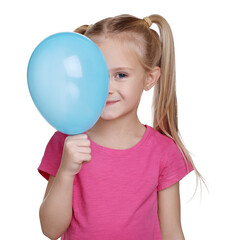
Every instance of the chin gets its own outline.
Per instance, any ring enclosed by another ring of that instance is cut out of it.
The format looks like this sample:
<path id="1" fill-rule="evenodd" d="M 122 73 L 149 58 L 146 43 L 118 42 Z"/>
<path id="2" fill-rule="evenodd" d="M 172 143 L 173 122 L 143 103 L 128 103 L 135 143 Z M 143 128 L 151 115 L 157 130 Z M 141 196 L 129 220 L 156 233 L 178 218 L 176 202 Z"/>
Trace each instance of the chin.
<path id="1" fill-rule="evenodd" d="M 115 119 L 119 117 L 119 115 L 118 115 L 113 112 L 105 112 L 107 111 L 103 112 L 102 113 L 100 117 L 101 119 L 106 120 L 111 120 Z"/>
<path id="2" fill-rule="evenodd" d="M 116 118 L 117 117 L 110 115 L 112 114 L 107 115 L 109 114 L 102 114 L 100 117 L 101 119 L 106 120 L 111 120 Z"/>

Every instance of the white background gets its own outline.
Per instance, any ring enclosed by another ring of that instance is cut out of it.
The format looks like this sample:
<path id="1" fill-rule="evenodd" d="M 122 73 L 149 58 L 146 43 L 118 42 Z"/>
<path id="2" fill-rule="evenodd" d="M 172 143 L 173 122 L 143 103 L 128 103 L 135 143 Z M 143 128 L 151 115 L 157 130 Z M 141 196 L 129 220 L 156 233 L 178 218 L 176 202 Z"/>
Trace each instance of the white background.
<path id="1" fill-rule="evenodd" d="M 229 112 L 230 92 L 229 75 L 229 44 L 230 40 L 229 29 L 230 18 L 228 1 L 203 1 L 199 0 L 187 1 L 180 0 L 158 1 L 97 1 L 45 0 L 33 1 L 29 0 L 13 1 L 0 2 L 0 105 L 1 162 L 0 169 L 0 201 L 1 239 L 12 239 L 37 240 L 47 239 L 41 232 L 39 218 L 39 208 L 43 198 L 47 182 L 37 171 L 47 143 L 55 130 L 40 114 L 33 103 L 28 90 L 26 74 L 29 58 L 36 46 L 45 38 L 54 33 L 65 31 L 72 31 L 77 27 L 84 24 L 91 24 L 104 18 L 120 14 L 127 13 L 134 15 L 140 18 L 153 14 L 159 14 L 166 18 L 170 24 L 174 35 L 176 53 L 177 87 L 179 127 L 184 143 L 190 152 L 198 169 L 207 181 L 209 193 L 203 185 L 202 197 L 199 188 L 194 198 L 189 201 L 195 189 L 196 180 L 194 172 L 185 177 L 180 183 L 181 187 L 181 210 L 182 226 L 186 240 L 209 240 L 230 239 L 229 232 L 229 204 L 230 200 L 229 187 L 229 150 L 230 146 L 229 135 L 230 131 L 229 126 L 230 119 Z M 143 94 L 138 114 L 142 123 L 151 125 L 151 105 L 152 91 Z"/>

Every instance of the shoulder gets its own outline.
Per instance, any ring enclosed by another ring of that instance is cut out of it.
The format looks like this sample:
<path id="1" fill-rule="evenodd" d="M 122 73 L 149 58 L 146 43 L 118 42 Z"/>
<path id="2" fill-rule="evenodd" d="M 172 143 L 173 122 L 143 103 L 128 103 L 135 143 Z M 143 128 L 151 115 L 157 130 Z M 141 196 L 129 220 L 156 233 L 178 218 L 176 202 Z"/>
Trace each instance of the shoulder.
<path id="1" fill-rule="evenodd" d="M 70 135 L 60 132 L 61 131 L 56 131 L 55 133 L 54 131 L 54 135 L 59 138 L 65 138 Z"/>
<path id="2" fill-rule="evenodd" d="M 183 157 L 181 151 L 175 141 L 171 138 L 159 132 L 150 126 L 149 127 L 149 133 L 148 138 L 149 138 L 145 145 L 145 151 L 157 158 L 160 164 L 160 165 L 164 166 L 170 158 L 171 159 L 177 159 L 182 161 Z"/>
<path id="3" fill-rule="evenodd" d="M 52 150 L 56 151 L 58 149 L 63 147 L 65 140 L 65 139 L 68 135 L 63 133 L 59 131 L 55 131 L 57 132 L 54 132 L 49 141 L 46 147 L 46 149 L 51 151 Z"/>
<path id="4" fill-rule="evenodd" d="M 48 180 L 50 175 L 56 176 L 61 160 L 64 143 L 65 139 L 67 136 L 67 135 L 58 131 L 54 132 L 47 145 L 45 149 L 44 156 L 43 154 L 42 160 L 38 168 L 39 173 Z"/>
<path id="5" fill-rule="evenodd" d="M 174 147 L 177 146 L 174 140 L 171 138 L 161 133 L 152 127 L 147 125 L 149 130 L 149 138 L 152 143 L 153 144 L 159 148 L 161 148 L 161 150 L 165 152 Z"/>
<path id="6" fill-rule="evenodd" d="M 65 141 L 65 138 L 70 135 L 66 134 L 65 134 L 59 131 L 56 131 L 56 133 L 55 131 L 52 137 L 52 139 L 55 141 L 59 141 L 57 142 L 61 141 Z"/>

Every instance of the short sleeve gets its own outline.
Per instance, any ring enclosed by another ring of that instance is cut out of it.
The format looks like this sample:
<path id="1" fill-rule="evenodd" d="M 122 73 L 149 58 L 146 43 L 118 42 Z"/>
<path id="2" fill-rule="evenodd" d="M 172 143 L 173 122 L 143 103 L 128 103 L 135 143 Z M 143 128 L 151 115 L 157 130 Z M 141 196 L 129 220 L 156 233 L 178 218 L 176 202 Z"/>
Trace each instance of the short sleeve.
<path id="1" fill-rule="evenodd" d="M 37 170 L 44 178 L 48 180 L 50 175 L 56 176 L 56 174 L 59 168 L 61 161 L 63 148 L 64 146 L 65 139 L 67 135 L 62 133 L 58 131 L 56 131 L 53 135 L 49 141 L 47 145 L 43 156 L 40 164 Z"/>
<path id="2" fill-rule="evenodd" d="M 188 165 L 188 169 L 183 156 L 174 140 L 170 140 L 170 145 L 167 152 L 163 158 L 160 164 L 160 172 L 158 180 L 158 184 L 157 191 L 159 191 L 167 188 L 181 180 L 181 179 L 193 170 L 194 170 L 190 162 Z"/>

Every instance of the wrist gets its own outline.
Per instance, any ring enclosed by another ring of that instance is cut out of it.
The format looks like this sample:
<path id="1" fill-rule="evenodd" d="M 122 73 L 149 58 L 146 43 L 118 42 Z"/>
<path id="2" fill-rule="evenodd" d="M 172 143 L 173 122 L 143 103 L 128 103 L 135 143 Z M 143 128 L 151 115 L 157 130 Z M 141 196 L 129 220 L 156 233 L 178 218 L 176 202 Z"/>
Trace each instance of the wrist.
<path id="1" fill-rule="evenodd" d="M 59 169 L 57 173 L 56 177 L 61 179 L 65 181 L 68 181 L 73 182 L 74 178 L 75 178 L 75 175 L 70 174 L 65 171 L 64 171 L 61 169 Z"/>

